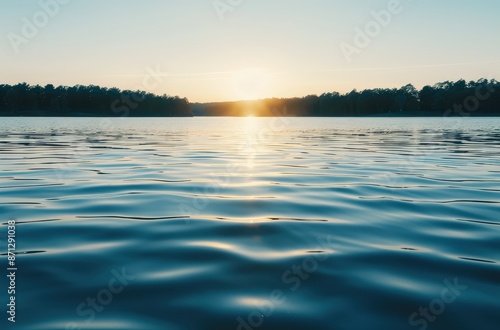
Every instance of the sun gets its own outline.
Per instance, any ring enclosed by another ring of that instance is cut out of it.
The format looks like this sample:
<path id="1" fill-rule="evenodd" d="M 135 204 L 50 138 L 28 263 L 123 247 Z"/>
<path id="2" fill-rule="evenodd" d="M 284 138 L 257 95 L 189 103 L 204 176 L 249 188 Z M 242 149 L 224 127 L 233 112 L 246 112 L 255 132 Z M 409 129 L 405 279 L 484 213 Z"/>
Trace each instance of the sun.
<path id="1" fill-rule="evenodd" d="M 241 100 L 254 100 L 264 98 L 266 94 L 269 90 L 270 78 L 269 74 L 265 70 L 259 69 L 246 69 L 240 71 L 234 72 L 231 78 L 231 85 L 233 92 L 234 98 Z"/>

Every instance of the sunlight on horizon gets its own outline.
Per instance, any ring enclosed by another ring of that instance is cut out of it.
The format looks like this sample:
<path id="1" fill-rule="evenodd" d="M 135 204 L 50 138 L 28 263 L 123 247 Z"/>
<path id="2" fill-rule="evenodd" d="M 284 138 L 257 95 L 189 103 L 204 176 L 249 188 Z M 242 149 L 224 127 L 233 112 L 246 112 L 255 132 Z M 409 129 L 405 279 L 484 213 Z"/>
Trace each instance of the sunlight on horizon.
<path id="1" fill-rule="evenodd" d="M 232 98 L 240 100 L 253 100 L 265 98 L 267 93 L 270 86 L 270 75 L 263 70 L 259 69 L 248 69 L 239 71 L 233 73 L 231 77 L 231 81 L 233 97 Z"/>

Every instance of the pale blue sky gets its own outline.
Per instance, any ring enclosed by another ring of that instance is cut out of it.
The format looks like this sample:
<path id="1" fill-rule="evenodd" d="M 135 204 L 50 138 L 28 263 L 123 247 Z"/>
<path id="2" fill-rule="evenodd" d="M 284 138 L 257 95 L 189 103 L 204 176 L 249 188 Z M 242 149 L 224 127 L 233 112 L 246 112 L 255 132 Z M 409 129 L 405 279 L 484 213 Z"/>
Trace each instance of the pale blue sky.
<path id="1" fill-rule="evenodd" d="M 370 13 L 388 8 L 388 0 L 244 0 L 221 20 L 214 8 L 214 0 L 73 0 L 59 8 L 59 12 L 48 20 L 33 38 L 25 38 L 26 43 L 20 44 L 16 54 L 9 38 L 9 32 L 22 36 L 23 16 L 30 21 L 41 8 L 38 0 L 2 0 L 0 4 L 0 83 L 18 83 L 67 85 L 90 84 L 127 89 L 143 89 L 160 94 L 179 95 L 194 101 L 217 101 L 256 98 L 301 96 L 331 91 L 347 92 L 355 88 L 394 87 L 413 82 L 417 87 L 445 80 L 489 78 L 500 78 L 500 45 L 498 41 L 500 28 L 500 1 L 494 0 L 400 0 L 404 12 L 392 16 L 390 24 L 373 37 L 369 46 L 362 49 L 347 62 L 339 45 L 344 42 L 354 45 L 355 27 L 363 28 L 373 19 Z M 159 68 L 164 74 L 157 81 L 149 79 L 147 84 L 142 84 L 148 68 Z M 41 0 L 48 3 L 55 0 Z"/>

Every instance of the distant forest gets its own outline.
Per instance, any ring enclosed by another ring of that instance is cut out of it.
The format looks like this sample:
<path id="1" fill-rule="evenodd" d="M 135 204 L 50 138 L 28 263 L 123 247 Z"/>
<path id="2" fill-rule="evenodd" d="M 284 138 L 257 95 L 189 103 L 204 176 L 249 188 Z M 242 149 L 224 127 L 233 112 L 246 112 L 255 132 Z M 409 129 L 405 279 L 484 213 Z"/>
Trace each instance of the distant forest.
<path id="1" fill-rule="evenodd" d="M 311 95 L 301 98 L 275 98 L 256 101 L 223 102 L 219 103 L 193 104 L 193 114 L 199 116 L 245 116 L 249 115 L 262 116 L 290 115 L 295 116 L 434 116 L 495 116 L 500 115 L 500 83 L 495 80 L 480 79 L 480 80 L 467 82 L 463 80 L 455 82 L 446 81 L 417 90 L 413 85 L 409 84 L 398 89 L 370 89 L 362 91 L 354 90 L 345 94 L 335 92 L 325 93 L 321 95 Z"/>
<path id="2" fill-rule="evenodd" d="M 461 80 L 454 82 L 447 81 L 424 87 L 420 90 L 409 84 L 400 88 L 386 89 L 369 89 L 362 91 L 355 90 L 344 94 L 333 92 L 299 98 L 276 98 L 252 101 L 209 103 L 191 103 L 185 98 L 157 95 L 140 91 L 121 90 L 116 88 L 105 88 L 97 86 L 85 86 L 79 85 L 71 87 L 47 85 L 43 87 L 37 85 L 33 86 L 23 83 L 15 85 L 0 85 L 0 116 L 108 116 L 141 117 L 231 116 L 410 116 L 500 116 L 500 82 L 494 80 L 480 79 L 468 82 Z"/>
<path id="3" fill-rule="evenodd" d="M 159 96 L 141 91 L 121 90 L 117 88 L 105 88 L 93 85 L 89 86 L 78 85 L 73 87 L 60 86 L 56 87 L 50 84 L 43 87 L 38 85 L 32 86 L 25 83 L 13 85 L 0 85 L 0 116 L 91 116 L 142 117 L 169 117 L 192 116 L 191 107 L 187 99 L 165 95 Z"/>

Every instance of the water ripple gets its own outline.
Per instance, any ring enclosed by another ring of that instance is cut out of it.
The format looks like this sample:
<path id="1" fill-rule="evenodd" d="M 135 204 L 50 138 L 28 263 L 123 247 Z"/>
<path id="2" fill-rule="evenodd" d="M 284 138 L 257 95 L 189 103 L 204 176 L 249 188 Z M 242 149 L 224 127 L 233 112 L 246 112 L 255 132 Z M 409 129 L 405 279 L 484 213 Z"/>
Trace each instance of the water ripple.
<path id="1" fill-rule="evenodd" d="M 424 307 L 436 308 L 443 291 L 456 281 L 466 288 L 428 327 L 447 329 L 492 329 L 499 323 L 500 231 L 499 213 L 500 120 L 491 118 L 464 118 L 460 127 L 452 127 L 446 120 L 414 118 L 396 119 L 287 118 L 288 126 L 274 130 L 270 118 L 155 118 L 113 119 L 113 128 L 104 132 L 98 118 L 3 118 L 0 124 L 0 221 L 4 236 L 10 219 L 15 217 L 18 270 L 16 294 L 19 329 L 321 329 L 418 329 L 410 323 L 410 316 Z M 87 305 L 87 299 L 103 299 L 110 283 L 117 285 L 116 272 L 126 274 L 126 285 L 98 312 Z M 0 258 L 5 261 L 8 257 L 5 245 Z"/>

